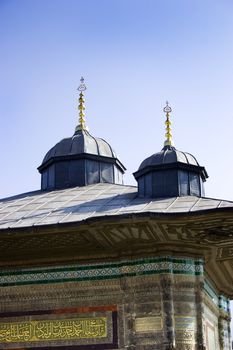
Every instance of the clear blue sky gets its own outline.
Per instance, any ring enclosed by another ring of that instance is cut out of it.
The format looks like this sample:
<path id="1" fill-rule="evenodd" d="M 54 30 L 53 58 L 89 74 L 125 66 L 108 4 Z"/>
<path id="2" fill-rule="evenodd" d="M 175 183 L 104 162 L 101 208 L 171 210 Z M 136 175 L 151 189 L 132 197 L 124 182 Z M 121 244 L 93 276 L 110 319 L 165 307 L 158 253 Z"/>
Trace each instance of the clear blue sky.
<path id="1" fill-rule="evenodd" d="M 177 148 L 194 154 L 201 165 L 205 165 L 210 177 L 206 184 L 206 196 L 233 200 L 232 174 L 233 170 L 232 142 L 233 116 L 232 96 L 233 86 L 233 2 L 229 0 L 31 0 L 0 0 L 0 43 L 1 47 L 0 62 L 0 113 L 1 117 L 0 140 L 1 153 L 0 198 L 40 188 L 40 176 L 37 170 L 46 152 L 63 137 L 72 136 L 77 120 L 77 88 L 82 74 L 89 88 L 86 92 L 86 119 L 92 134 L 106 139 L 113 147 L 128 170 L 125 177 L 125 184 L 135 184 L 132 174 L 144 158 L 160 150 L 164 140 L 164 116 L 162 109 L 167 98 L 173 109 L 172 117 L 174 142 Z"/>

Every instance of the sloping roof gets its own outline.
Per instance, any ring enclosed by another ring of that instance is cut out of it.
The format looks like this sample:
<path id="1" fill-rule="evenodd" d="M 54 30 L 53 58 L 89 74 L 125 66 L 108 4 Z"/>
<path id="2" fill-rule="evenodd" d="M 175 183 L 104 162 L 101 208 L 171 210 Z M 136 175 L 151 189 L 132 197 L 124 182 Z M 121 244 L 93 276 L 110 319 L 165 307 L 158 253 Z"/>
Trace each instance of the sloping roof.
<path id="1" fill-rule="evenodd" d="M 66 189 L 53 191 L 35 191 L 0 200 L 0 229 L 17 228 L 65 223 L 78 222 L 91 218 L 103 217 L 116 215 L 144 213 L 151 212 L 160 214 L 185 213 L 185 214 L 198 211 L 215 210 L 221 208 L 233 208 L 233 202 L 207 198 L 201 198 L 193 196 L 180 197 L 160 199 L 140 198 L 137 195 L 137 188 L 132 186 L 99 183 L 94 185 Z"/>

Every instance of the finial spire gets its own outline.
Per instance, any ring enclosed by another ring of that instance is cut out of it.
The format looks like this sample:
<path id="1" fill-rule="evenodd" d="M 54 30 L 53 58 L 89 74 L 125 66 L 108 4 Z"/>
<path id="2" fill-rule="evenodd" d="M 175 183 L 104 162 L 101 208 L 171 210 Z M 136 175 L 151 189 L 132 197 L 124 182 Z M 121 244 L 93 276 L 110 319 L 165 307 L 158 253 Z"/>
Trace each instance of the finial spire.
<path id="1" fill-rule="evenodd" d="M 84 96 L 83 92 L 87 89 L 85 83 L 84 84 L 84 79 L 85 78 L 81 77 L 80 82 L 80 84 L 77 90 L 80 91 L 79 96 L 79 107 L 78 105 L 79 113 L 79 125 L 76 127 L 75 132 L 82 130 L 86 130 L 88 129 L 85 122 L 85 108 L 84 101 L 85 103 Z"/>
<path id="2" fill-rule="evenodd" d="M 172 111 L 171 107 L 169 105 L 168 101 L 166 101 L 166 105 L 163 110 L 166 115 L 166 119 L 165 123 L 166 127 L 166 133 L 165 135 L 166 139 L 164 143 L 164 146 L 173 146 L 172 138 L 171 127 L 170 114 Z"/>

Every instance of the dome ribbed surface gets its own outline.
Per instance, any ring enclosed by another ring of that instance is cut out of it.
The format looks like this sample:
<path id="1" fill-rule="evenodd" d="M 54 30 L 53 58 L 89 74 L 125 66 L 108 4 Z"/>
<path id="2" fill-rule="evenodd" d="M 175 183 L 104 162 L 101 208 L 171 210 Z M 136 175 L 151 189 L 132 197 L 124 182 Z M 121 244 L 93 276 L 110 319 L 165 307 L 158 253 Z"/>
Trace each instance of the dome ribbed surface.
<path id="1" fill-rule="evenodd" d="M 101 156 L 115 158 L 117 157 L 114 151 L 110 145 L 104 140 L 100 138 L 96 138 L 91 135 L 88 131 L 84 130 L 85 131 L 80 131 L 76 133 L 73 137 L 63 139 L 59 142 L 52 148 L 48 151 L 43 160 L 42 164 L 46 162 L 50 159 L 56 157 L 65 156 L 69 156 L 86 153 Z"/>
<path id="2" fill-rule="evenodd" d="M 146 168 L 147 166 L 151 166 L 165 164 L 174 163 L 178 162 L 191 165 L 199 166 L 199 164 L 195 157 L 189 153 L 185 152 L 179 151 L 174 147 L 170 146 L 165 146 L 161 151 L 152 155 L 144 160 L 141 164 L 139 168 L 139 170 Z"/>

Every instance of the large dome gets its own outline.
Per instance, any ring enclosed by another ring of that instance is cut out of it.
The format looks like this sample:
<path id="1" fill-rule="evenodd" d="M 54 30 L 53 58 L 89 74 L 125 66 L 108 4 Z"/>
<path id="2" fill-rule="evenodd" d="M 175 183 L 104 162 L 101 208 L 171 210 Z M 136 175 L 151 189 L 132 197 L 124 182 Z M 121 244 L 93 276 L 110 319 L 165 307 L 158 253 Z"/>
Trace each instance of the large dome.
<path id="1" fill-rule="evenodd" d="M 64 188 L 76 186 L 83 186 L 95 183 L 104 182 L 122 184 L 123 182 L 123 174 L 125 170 L 124 166 L 117 157 L 111 146 L 103 139 L 94 137 L 86 130 L 77 130 L 73 136 L 73 137 L 63 139 L 48 151 L 38 169 L 42 176 L 42 189 L 46 190 Z"/>
<path id="2" fill-rule="evenodd" d="M 104 140 L 100 138 L 94 137 L 89 133 L 85 123 L 85 112 L 84 97 L 83 93 L 86 89 L 83 78 L 80 79 L 81 83 L 78 89 L 80 91 L 79 98 L 79 122 L 72 137 L 63 139 L 48 151 L 38 169 L 42 175 L 41 186 L 42 190 L 48 190 L 72 187 L 75 186 L 84 186 L 102 182 L 118 184 L 123 184 L 123 176 L 125 169 L 124 165 L 119 161 L 111 146 Z"/>
<path id="3" fill-rule="evenodd" d="M 117 158 L 116 154 L 110 145 L 104 140 L 100 138 L 93 137 L 87 130 L 81 130 L 83 131 L 76 132 L 73 137 L 68 138 L 64 138 L 48 151 L 43 160 L 42 165 L 48 162 L 52 159 L 56 157 L 73 157 L 74 155 L 87 154 L 113 158 Z"/>

